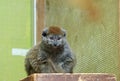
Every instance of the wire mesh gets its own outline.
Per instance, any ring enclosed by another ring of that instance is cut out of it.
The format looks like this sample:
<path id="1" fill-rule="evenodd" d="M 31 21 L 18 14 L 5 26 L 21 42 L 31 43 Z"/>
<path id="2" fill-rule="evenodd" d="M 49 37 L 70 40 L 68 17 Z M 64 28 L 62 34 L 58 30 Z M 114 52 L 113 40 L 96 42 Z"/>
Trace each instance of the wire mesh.
<path id="1" fill-rule="evenodd" d="M 69 43 L 77 58 L 77 62 L 74 72 L 81 73 L 113 73 L 117 75 L 118 80 L 120 80 L 120 75 L 119 71 L 120 67 L 119 54 L 119 40 L 118 35 L 119 37 L 118 15 L 118 0 L 87 0 L 92 2 L 86 3 L 88 2 L 83 2 L 83 4 L 88 4 L 86 5 L 82 5 L 82 8 L 81 6 L 81 2 L 85 0 L 46 0 L 46 26 L 48 27 L 52 25 L 56 25 L 65 28 L 67 31 L 67 38 Z M 87 6 L 90 5 L 92 6 Z"/>

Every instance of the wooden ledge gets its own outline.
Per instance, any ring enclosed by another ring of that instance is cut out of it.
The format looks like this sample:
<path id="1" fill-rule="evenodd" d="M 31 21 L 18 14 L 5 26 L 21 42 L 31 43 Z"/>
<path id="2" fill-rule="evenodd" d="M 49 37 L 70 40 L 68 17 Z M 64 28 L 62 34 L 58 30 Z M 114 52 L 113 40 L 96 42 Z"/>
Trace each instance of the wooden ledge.
<path id="1" fill-rule="evenodd" d="M 36 74 L 33 74 L 29 76 L 22 80 L 19 81 L 116 81 L 116 78 L 114 74 L 100 73 L 75 73 L 71 74 L 67 73 L 40 73 Z"/>

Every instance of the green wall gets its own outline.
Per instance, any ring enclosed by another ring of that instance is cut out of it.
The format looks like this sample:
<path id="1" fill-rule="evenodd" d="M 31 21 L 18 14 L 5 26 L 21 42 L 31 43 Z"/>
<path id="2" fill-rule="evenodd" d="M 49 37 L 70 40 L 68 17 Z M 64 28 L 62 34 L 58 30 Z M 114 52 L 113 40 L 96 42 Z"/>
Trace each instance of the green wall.
<path id="1" fill-rule="evenodd" d="M 24 57 L 22 56 L 16 56 L 12 55 L 12 48 L 16 48 L 29 49 L 32 45 L 32 37 L 31 33 L 33 24 L 32 17 L 33 17 L 32 6 L 32 0 L 0 0 L 0 71 L 1 75 L 0 77 L 0 81 L 18 81 L 26 76 L 24 69 Z"/>

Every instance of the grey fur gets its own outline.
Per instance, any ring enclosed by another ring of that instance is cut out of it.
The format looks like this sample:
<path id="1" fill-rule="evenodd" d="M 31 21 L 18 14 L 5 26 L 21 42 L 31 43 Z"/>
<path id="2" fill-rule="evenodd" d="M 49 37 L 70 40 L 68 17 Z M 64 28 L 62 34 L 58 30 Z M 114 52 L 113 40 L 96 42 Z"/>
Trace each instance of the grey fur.
<path id="1" fill-rule="evenodd" d="M 35 73 L 72 73 L 73 71 L 73 69 L 76 63 L 76 59 L 74 54 L 72 52 L 67 42 L 66 37 L 66 33 L 64 29 L 61 29 L 61 30 L 64 34 L 62 35 L 48 34 L 48 29 L 50 28 L 46 28 L 43 30 L 42 39 L 41 43 L 37 44 L 37 45 L 30 49 L 26 56 L 25 61 L 25 69 L 28 75 Z"/>

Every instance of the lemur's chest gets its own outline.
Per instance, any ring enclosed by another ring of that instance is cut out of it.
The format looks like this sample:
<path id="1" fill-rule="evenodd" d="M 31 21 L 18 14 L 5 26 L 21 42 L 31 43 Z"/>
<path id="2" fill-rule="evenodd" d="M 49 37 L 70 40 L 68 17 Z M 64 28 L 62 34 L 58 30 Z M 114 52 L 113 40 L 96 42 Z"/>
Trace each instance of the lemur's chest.
<path id="1" fill-rule="evenodd" d="M 64 61 L 64 56 L 61 54 L 57 54 L 59 55 L 52 55 L 54 56 L 50 57 L 51 61 L 52 61 L 57 64 L 63 61 Z"/>
<path id="2" fill-rule="evenodd" d="M 64 59 L 63 60 L 64 56 L 64 50 L 59 48 L 60 49 L 53 49 L 49 50 L 51 49 L 47 50 L 45 51 L 47 52 L 43 53 L 41 51 L 40 56 L 44 57 L 42 56 L 44 56 L 46 60 L 49 60 L 49 58 L 52 62 L 57 64 L 63 61 Z"/>

